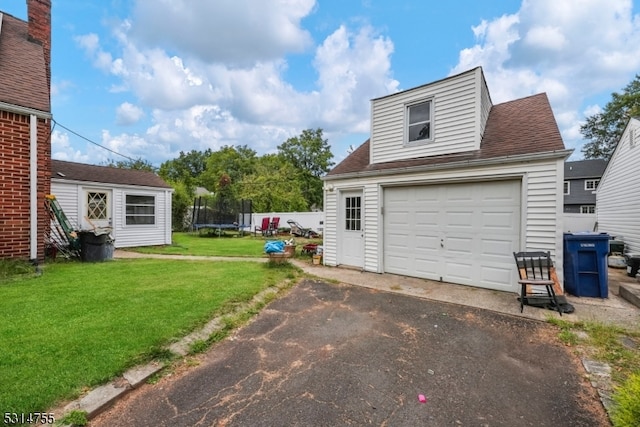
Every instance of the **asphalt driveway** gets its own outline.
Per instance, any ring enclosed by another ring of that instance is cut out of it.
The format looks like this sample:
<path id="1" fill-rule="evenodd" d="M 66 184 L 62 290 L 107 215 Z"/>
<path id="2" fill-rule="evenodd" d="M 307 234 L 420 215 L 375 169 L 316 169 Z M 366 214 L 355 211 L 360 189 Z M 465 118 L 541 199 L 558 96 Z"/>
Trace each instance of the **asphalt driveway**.
<path id="1" fill-rule="evenodd" d="M 556 340 L 556 331 L 544 323 L 483 310 L 347 285 L 328 284 L 321 281 L 305 280 L 284 297 L 271 303 L 247 326 L 199 357 L 199 365 L 165 377 L 157 383 L 144 385 L 91 422 L 91 426 L 338 426 L 344 425 L 409 426 L 609 426 L 606 415 L 578 360 Z M 419 402 L 419 395 L 425 395 L 426 403 Z"/>

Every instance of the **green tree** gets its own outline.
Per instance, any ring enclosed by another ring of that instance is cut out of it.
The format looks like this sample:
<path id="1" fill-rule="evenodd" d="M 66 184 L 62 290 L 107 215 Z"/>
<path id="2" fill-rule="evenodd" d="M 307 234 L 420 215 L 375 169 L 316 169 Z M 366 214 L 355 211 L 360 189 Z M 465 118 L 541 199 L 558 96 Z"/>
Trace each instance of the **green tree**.
<path id="1" fill-rule="evenodd" d="M 111 159 L 105 163 L 106 166 L 119 168 L 124 169 L 142 170 L 147 171 L 155 172 L 156 168 L 148 161 L 140 157 L 136 159 L 131 159 L 119 161 L 115 161 Z"/>
<path id="2" fill-rule="evenodd" d="M 183 181 L 176 181 L 166 180 L 173 187 L 174 191 L 172 195 L 172 229 L 175 231 L 183 231 L 187 229 L 190 220 L 187 216 L 189 210 L 193 205 L 195 193 L 193 188 Z"/>
<path id="3" fill-rule="evenodd" d="M 630 117 L 640 116 L 640 74 L 635 76 L 635 79 L 626 86 L 621 93 L 613 92 L 611 101 L 608 102 L 601 112 L 588 117 L 580 129 L 584 138 L 589 140 L 583 147 L 582 152 L 586 159 L 593 159 L 602 158 L 607 160 L 609 159 L 627 124 Z"/>
<path id="4" fill-rule="evenodd" d="M 251 200 L 254 212 L 308 211 L 308 207 L 299 181 L 296 177 L 297 171 L 293 166 L 277 155 L 268 154 L 257 159 L 253 173 L 245 176 L 238 189 L 241 198 Z"/>
<path id="5" fill-rule="evenodd" d="M 319 128 L 314 130 L 310 129 L 304 130 L 301 135 L 289 139 L 282 144 L 278 146 L 278 152 L 280 156 L 293 166 L 296 170 L 296 177 L 300 182 L 303 192 L 305 198 L 309 207 L 314 206 L 322 207 L 323 199 L 322 181 L 321 177 L 329 171 L 334 164 L 332 161 L 333 155 L 327 140 L 323 138 L 323 130 Z"/>
<path id="6" fill-rule="evenodd" d="M 219 190 L 219 184 L 222 177 L 226 174 L 230 180 L 230 184 L 227 190 L 229 196 L 237 197 L 238 193 L 238 186 L 246 175 L 252 174 L 256 160 L 256 152 L 245 145 L 240 147 L 228 146 L 224 146 L 219 150 L 210 154 L 207 159 L 206 169 L 201 176 L 201 183 L 208 189 L 215 191 Z"/>
<path id="7" fill-rule="evenodd" d="M 200 181 L 201 175 L 205 172 L 206 168 L 207 160 L 212 153 L 210 149 L 204 151 L 192 150 L 186 153 L 181 150 L 178 158 L 166 161 L 161 164 L 158 174 L 164 179 L 168 181 L 175 182 L 181 181 L 191 186 L 201 185 Z"/>

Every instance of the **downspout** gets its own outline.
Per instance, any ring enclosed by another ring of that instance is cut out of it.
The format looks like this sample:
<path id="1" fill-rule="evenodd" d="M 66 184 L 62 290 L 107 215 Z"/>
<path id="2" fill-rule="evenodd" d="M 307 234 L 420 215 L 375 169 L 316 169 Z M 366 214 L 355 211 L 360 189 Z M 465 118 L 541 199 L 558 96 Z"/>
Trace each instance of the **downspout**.
<path id="1" fill-rule="evenodd" d="M 30 260 L 37 262 L 38 254 L 38 194 L 37 190 L 38 168 L 38 139 L 37 128 L 38 120 L 36 115 L 32 114 L 30 116 L 30 204 Z"/>

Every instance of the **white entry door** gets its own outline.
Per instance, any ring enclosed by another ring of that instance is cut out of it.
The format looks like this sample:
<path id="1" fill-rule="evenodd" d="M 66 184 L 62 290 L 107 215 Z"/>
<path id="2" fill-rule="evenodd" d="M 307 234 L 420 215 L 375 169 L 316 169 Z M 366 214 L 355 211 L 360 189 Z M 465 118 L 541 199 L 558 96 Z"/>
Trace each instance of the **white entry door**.
<path id="1" fill-rule="evenodd" d="M 112 191 L 103 189 L 83 189 L 84 197 L 82 214 L 83 216 L 79 221 L 82 229 L 91 229 L 95 227 L 103 228 L 108 227 L 112 227 Z"/>
<path id="2" fill-rule="evenodd" d="M 340 243 L 338 248 L 339 258 L 339 264 L 364 268 L 364 243 L 363 239 L 364 233 L 364 228 L 362 212 L 362 191 L 349 191 L 341 193 L 341 202 L 340 217 L 338 221 L 338 225 L 340 233 Z"/>

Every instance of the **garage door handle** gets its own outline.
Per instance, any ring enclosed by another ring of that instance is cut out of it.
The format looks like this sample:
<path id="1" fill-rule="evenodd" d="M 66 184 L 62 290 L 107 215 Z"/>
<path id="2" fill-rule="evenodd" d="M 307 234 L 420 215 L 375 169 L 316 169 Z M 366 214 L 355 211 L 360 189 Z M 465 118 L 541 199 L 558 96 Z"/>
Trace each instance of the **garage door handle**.
<path id="1" fill-rule="evenodd" d="M 443 239 L 442 238 L 440 244 L 442 249 L 444 246 Z"/>

